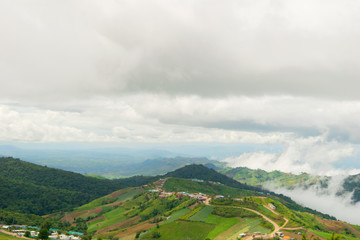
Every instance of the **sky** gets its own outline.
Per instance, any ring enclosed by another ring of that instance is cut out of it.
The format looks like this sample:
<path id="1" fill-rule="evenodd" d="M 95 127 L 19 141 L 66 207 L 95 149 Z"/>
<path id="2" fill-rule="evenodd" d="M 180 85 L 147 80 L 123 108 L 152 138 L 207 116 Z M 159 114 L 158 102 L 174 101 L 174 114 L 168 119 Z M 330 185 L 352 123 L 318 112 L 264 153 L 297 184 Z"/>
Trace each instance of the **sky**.
<path id="1" fill-rule="evenodd" d="M 86 0 L 69 1 L 37 0 L 29 1 L 0 1 L 0 142 L 13 143 L 41 143 L 162 144 L 201 144 L 226 143 L 265 146 L 255 151 L 248 151 L 223 159 L 230 166 L 246 166 L 254 168 L 333 175 L 344 172 L 359 173 L 360 113 L 360 47 L 360 2 L 335 0 L 231 0 L 227 1 L 203 0 L 165 0 L 161 1 L 115 0 L 100 1 Z M 281 151 L 269 152 L 268 147 L 282 145 Z"/>

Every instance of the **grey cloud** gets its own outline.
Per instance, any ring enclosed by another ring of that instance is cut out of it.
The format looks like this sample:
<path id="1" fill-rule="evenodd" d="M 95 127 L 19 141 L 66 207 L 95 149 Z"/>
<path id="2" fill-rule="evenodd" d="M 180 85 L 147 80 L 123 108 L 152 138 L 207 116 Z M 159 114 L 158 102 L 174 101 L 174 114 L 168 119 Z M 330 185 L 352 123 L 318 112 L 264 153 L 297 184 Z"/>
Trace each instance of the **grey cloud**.
<path id="1" fill-rule="evenodd" d="M 178 95 L 194 94 L 208 97 L 234 95 L 269 95 L 286 94 L 327 98 L 358 99 L 358 94 L 360 67 L 358 43 L 360 39 L 359 3 L 353 0 L 346 4 L 340 1 L 266 1 L 251 2 L 245 1 L 229 1 L 220 3 L 216 1 L 135 1 L 121 0 L 104 2 L 94 1 L 5 1 L 1 2 L 0 27 L 2 34 L 0 45 L 0 78 L 6 86 L 0 89 L 2 99 L 25 99 L 37 101 L 107 95 L 122 95 L 129 92 L 151 92 Z"/>

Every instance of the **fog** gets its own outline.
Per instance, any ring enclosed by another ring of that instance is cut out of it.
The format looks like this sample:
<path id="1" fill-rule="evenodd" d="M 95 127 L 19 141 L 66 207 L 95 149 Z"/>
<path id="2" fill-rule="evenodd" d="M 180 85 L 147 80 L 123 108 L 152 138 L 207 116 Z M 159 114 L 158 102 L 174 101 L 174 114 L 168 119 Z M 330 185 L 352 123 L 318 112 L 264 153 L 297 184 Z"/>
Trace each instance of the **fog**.
<path id="1" fill-rule="evenodd" d="M 338 220 L 345 221 L 352 224 L 360 224 L 360 215 L 356 213 L 358 212 L 360 205 L 360 201 L 356 204 L 352 204 L 351 201 L 352 193 L 348 192 L 340 196 L 336 194 L 340 191 L 343 190 L 342 186 L 345 176 L 332 177 L 332 178 L 329 182 L 328 189 L 321 188 L 319 184 L 310 187 L 306 189 L 302 187 L 294 188 L 296 189 L 291 190 L 284 188 L 276 188 L 274 183 L 272 184 L 268 184 L 264 187 L 275 192 L 283 194 L 288 196 L 298 203 L 302 205 L 333 216 L 337 218 Z"/>

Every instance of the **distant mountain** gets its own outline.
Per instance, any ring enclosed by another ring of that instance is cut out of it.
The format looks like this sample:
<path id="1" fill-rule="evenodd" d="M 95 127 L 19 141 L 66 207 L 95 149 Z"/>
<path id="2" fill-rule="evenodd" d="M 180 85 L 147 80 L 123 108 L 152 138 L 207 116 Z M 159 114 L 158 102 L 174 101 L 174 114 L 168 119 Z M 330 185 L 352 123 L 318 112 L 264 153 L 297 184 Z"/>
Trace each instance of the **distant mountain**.
<path id="1" fill-rule="evenodd" d="M 238 167 L 236 168 L 226 168 L 218 170 L 219 172 L 224 174 L 240 182 L 248 184 L 254 186 L 262 186 L 267 183 L 271 182 L 278 185 L 279 187 L 283 187 L 292 188 L 300 186 L 311 185 L 315 183 L 321 179 L 320 177 L 309 175 L 311 174 L 305 173 L 298 174 L 287 173 L 279 171 L 273 171 L 269 172 L 259 169 L 253 170 L 255 169 L 250 169 L 246 167 Z"/>
<path id="2" fill-rule="evenodd" d="M 125 179 L 112 180 L 87 177 L 77 173 L 41 166 L 12 158 L 0 158 L 0 192 L 1 196 L 0 203 L 0 208 L 5 210 L 16 211 L 24 213 L 31 213 L 41 215 L 50 213 L 56 211 L 69 209 L 86 203 L 94 199 L 105 195 L 116 190 L 130 186 L 137 186 L 145 184 L 153 178 L 145 177 L 136 177 Z"/>
<path id="3" fill-rule="evenodd" d="M 259 169 L 255 170 L 244 167 L 240 167 L 236 168 L 224 168 L 217 171 L 224 174 L 242 183 L 245 183 L 249 185 L 254 186 L 262 187 L 268 183 L 275 184 L 276 187 L 285 187 L 289 189 L 300 187 L 305 189 L 315 184 L 319 184 L 320 189 L 326 189 L 328 186 L 328 184 L 332 177 L 320 176 L 316 176 L 305 173 L 298 174 L 286 173 L 279 171 L 275 171 L 269 172 Z M 353 193 L 352 199 L 354 203 L 360 202 L 360 174 L 356 175 L 352 175 L 345 178 L 343 185 L 343 191 L 338 192 L 337 195 L 341 195 L 349 192 Z"/>
<path id="4" fill-rule="evenodd" d="M 142 162 L 149 158 L 168 157 L 174 157 L 180 155 L 162 150 L 141 148 L 139 149 L 114 147 L 110 148 L 93 147 L 89 146 L 85 147 L 70 147 L 68 146 L 64 148 L 53 146 L 43 146 L 31 147 L 26 145 L 22 146 L 0 145 L 0 155 L 5 156 L 11 156 L 30 162 L 41 165 L 65 170 L 85 174 L 90 174 L 101 175 L 114 173 L 129 165 Z"/>
<path id="5" fill-rule="evenodd" d="M 120 169 L 117 170 L 117 172 L 114 172 L 110 175 L 117 176 L 128 176 L 141 175 L 150 176 L 161 175 L 190 164 L 208 164 L 214 168 L 221 169 L 222 163 L 215 161 L 210 160 L 206 158 L 201 158 L 179 157 L 173 158 L 163 158 L 149 159 L 143 162 L 139 163 L 135 163 L 130 165 L 124 166 Z"/>
<path id="6" fill-rule="evenodd" d="M 352 175 L 346 178 L 343 185 L 345 191 L 349 192 L 353 192 L 353 196 L 352 199 L 354 202 L 355 203 L 360 202 L 360 174 L 356 174 L 358 175 Z"/>

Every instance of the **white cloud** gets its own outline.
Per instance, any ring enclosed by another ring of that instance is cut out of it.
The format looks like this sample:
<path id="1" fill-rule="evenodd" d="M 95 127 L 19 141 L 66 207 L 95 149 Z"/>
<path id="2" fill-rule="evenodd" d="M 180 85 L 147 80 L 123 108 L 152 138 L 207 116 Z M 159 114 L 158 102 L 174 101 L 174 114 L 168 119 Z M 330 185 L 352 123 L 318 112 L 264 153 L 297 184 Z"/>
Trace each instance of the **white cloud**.
<path id="1" fill-rule="evenodd" d="M 353 224 L 360 224 L 360 216 L 356 213 L 360 207 L 360 203 L 354 204 L 353 205 L 351 201 L 352 193 L 345 193 L 342 195 L 337 195 L 337 191 L 338 192 L 342 190 L 342 184 L 345 176 L 338 176 L 334 177 L 330 180 L 328 188 L 321 188 L 318 184 L 306 189 L 298 188 L 291 190 L 280 188 L 276 188 L 270 184 L 265 187 L 275 192 L 283 194 L 290 197 L 297 202 L 307 207 L 309 207 L 318 211 L 332 215 L 339 219 L 339 220 L 346 221 Z"/>
<path id="2" fill-rule="evenodd" d="M 283 149 L 281 153 L 252 152 L 243 154 L 237 157 L 232 157 L 222 160 L 225 162 L 231 167 L 248 167 L 254 169 L 262 169 L 269 171 L 279 170 L 285 172 L 299 173 L 304 172 L 310 173 L 316 175 L 335 175 L 346 172 L 344 170 L 336 169 L 332 164 L 348 157 L 353 157 L 356 151 L 351 144 L 337 142 L 336 140 L 327 141 L 325 136 L 316 136 L 318 137 L 298 138 L 288 138 L 282 140 Z M 352 170 L 353 173 L 356 170 Z"/>
<path id="3" fill-rule="evenodd" d="M 351 144 L 360 142 L 360 128 L 358 122 L 360 118 L 359 84 L 360 68 L 358 43 L 360 39 L 360 2 L 353 0 L 345 2 L 334 0 L 257 1 L 235 0 L 225 1 L 139 1 L 135 0 L 83 1 L 0 1 L 0 30 L 2 34 L 0 41 L 0 141 L 30 141 L 153 142 L 237 142 L 255 144 L 282 144 L 285 150 L 280 156 L 260 151 L 243 155 L 242 159 L 252 165 L 249 159 L 260 159 L 269 170 L 274 165 L 282 165 L 297 171 L 317 169 L 316 164 L 325 164 L 324 170 L 331 171 L 330 164 L 353 154 Z"/>

